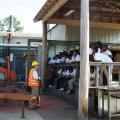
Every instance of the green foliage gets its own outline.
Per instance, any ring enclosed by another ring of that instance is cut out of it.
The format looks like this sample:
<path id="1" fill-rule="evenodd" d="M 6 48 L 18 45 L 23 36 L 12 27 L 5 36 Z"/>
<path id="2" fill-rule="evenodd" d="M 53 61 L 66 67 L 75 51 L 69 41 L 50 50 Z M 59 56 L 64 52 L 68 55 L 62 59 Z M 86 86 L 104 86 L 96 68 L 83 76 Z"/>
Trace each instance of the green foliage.
<path id="1" fill-rule="evenodd" d="M 13 32 L 22 32 L 24 28 L 25 27 L 21 26 L 21 22 L 18 20 L 17 19 L 17 18 L 13 16 L 12 19 L 12 26 Z M 10 22 L 10 17 L 7 17 L 2 20 L 1 21 L 1 30 L 0 31 L 5 31 L 9 30 Z"/>

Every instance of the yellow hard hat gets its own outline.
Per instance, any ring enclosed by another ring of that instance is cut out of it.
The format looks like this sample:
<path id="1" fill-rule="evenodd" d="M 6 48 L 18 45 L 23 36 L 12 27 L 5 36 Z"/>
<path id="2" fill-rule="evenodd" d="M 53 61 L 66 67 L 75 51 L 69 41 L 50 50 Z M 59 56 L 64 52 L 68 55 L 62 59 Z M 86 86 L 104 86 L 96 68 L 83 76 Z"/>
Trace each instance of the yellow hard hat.
<path id="1" fill-rule="evenodd" d="M 37 61 L 33 61 L 32 64 L 33 67 L 36 66 L 40 65 L 39 64 Z"/>

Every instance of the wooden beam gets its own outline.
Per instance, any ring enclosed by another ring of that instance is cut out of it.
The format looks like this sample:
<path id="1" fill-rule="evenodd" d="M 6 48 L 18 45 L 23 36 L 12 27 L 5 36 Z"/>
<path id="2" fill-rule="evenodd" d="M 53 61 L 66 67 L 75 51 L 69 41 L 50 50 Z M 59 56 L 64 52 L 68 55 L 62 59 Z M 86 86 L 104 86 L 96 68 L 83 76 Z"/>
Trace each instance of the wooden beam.
<path id="1" fill-rule="evenodd" d="M 95 22 L 91 21 L 90 23 L 90 27 L 92 28 L 96 28 L 107 29 L 120 29 L 120 24 L 114 23 L 109 23 L 99 22 Z M 69 25 L 72 26 L 80 26 L 80 20 L 76 20 L 64 19 L 57 19 L 49 18 L 48 21 L 48 23 L 55 24 Z"/>
<path id="2" fill-rule="evenodd" d="M 75 20 L 65 19 L 59 19 L 49 18 L 47 22 L 50 24 L 58 24 L 67 25 L 76 26 L 80 26 L 80 21 L 79 20 Z"/>
<path id="3" fill-rule="evenodd" d="M 47 56 L 47 22 L 44 22 L 43 25 L 43 34 L 42 47 L 42 71 L 41 75 L 42 77 L 42 81 L 41 79 L 42 85 L 41 83 L 42 89 L 40 90 L 44 91 L 45 87 L 45 74 L 46 70 Z"/>
<path id="4" fill-rule="evenodd" d="M 52 7 L 48 12 L 43 18 L 42 20 L 43 22 L 47 21 L 48 18 L 52 16 L 55 12 L 61 8 L 68 0 L 58 0 L 54 6 L 52 6 Z"/>
<path id="5" fill-rule="evenodd" d="M 109 29 L 120 29 L 120 24 L 115 23 L 111 23 L 97 22 L 90 22 L 90 27 L 95 28 Z"/>
<path id="6" fill-rule="evenodd" d="M 88 93 L 89 89 L 89 67 L 90 69 L 89 64 L 89 0 L 81 0 L 81 15 L 80 20 L 81 18 L 80 33 L 80 54 L 81 58 L 80 63 L 80 71 L 79 86 L 79 90 L 78 107 L 78 120 L 88 120 L 88 107 L 89 91 Z"/>
<path id="7" fill-rule="evenodd" d="M 24 101 L 22 100 L 30 101 L 33 97 L 35 100 L 36 97 L 32 95 L 21 93 L 0 93 L 0 99 L 8 99 L 13 100 L 17 100 L 21 101 L 19 100 Z"/>
<path id="8" fill-rule="evenodd" d="M 26 59 L 27 64 L 26 73 L 26 84 L 28 87 L 28 75 L 31 64 L 31 60 L 30 62 L 31 58 L 30 53 L 30 42 L 28 41 L 27 56 L 27 61 Z"/>

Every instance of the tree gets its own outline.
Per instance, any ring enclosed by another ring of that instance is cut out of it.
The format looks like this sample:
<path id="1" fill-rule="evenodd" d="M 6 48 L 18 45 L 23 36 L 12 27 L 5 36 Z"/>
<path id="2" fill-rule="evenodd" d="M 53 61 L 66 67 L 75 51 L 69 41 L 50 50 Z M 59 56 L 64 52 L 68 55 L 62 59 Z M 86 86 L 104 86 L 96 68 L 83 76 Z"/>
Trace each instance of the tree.
<path id="1" fill-rule="evenodd" d="M 12 28 L 13 32 L 22 32 L 24 28 L 25 27 L 21 26 L 21 22 L 18 20 L 17 19 L 17 18 L 13 16 L 14 17 L 10 16 L 8 17 L 7 17 L 1 20 L 0 25 L 0 31 L 4 31 L 11 30 Z"/>

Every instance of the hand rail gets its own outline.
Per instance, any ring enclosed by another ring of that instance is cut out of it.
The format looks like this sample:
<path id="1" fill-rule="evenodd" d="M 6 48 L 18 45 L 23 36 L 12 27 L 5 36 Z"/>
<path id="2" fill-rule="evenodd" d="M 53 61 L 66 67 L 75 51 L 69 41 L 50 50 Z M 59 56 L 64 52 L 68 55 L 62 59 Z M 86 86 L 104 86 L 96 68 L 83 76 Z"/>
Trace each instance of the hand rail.
<path id="1" fill-rule="evenodd" d="M 90 64 L 90 66 L 92 66 L 96 67 L 96 86 L 95 84 L 96 87 L 103 86 L 99 84 L 104 83 L 103 82 L 103 78 L 102 74 L 103 72 L 103 68 L 101 67 L 106 66 L 108 67 L 107 73 L 108 72 L 107 86 L 111 86 L 112 78 L 112 70 L 113 66 L 117 66 L 120 67 L 120 62 L 89 62 Z M 79 67 L 80 65 L 79 61 L 78 63 L 60 63 L 52 64 L 48 64 L 48 67 L 55 67 L 59 68 L 60 67 L 65 67 L 63 68 L 71 66 L 72 67 Z M 120 70 L 118 76 L 119 74 L 119 87 L 120 85 Z M 99 82 L 101 81 L 101 83 Z M 100 79 L 101 77 L 101 80 Z"/>

